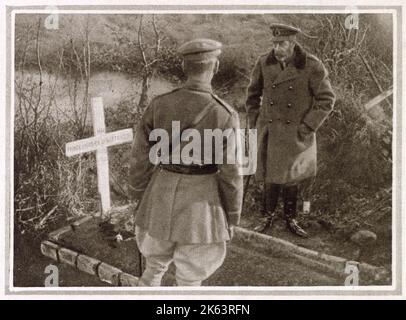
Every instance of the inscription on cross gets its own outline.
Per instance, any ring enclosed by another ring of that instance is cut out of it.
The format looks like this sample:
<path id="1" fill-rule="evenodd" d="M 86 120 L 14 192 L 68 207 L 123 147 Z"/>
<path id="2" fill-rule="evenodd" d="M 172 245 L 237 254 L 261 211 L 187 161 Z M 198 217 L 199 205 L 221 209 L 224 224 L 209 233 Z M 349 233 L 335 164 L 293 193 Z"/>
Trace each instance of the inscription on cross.
<path id="1" fill-rule="evenodd" d="M 98 189 L 101 199 L 102 215 L 104 215 L 110 210 L 111 206 L 110 194 L 109 173 L 108 154 L 107 147 L 129 142 L 133 140 L 133 129 L 125 129 L 107 133 L 106 132 L 103 102 L 101 97 L 94 97 L 91 101 L 93 126 L 94 130 L 94 136 L 89 138 L 79 140 L 67 143 L 66 146 L 66 154 L 68 157 L 87 152 L 96 151 L 97 176 L 98 184 Z"/>

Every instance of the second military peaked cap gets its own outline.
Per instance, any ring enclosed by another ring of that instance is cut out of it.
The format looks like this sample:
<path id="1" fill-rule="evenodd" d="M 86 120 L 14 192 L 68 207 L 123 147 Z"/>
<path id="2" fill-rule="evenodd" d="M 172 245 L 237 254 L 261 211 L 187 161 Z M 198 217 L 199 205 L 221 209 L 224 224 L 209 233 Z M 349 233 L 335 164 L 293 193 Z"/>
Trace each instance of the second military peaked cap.
<path id="1" fill-rule="evenodd" d="M 291 26 L 283 24 L 275 23 L 270 26 L 271 32 L 272 30 L 273 40 L 276 41 L 292 40 L 298 33 L 302 33 L 302 31 L 298 28 Z"/>
<path id="2" fill-rule="evenodd" d="M 209 60 L 220 55 L 222 46 L 220 42 L 214 40 L 208 39 L 195 39 L 185 43 L 179 47 L 178 52 L 182 55 L 185 60 L 196 61 L 202 61 Z"/>

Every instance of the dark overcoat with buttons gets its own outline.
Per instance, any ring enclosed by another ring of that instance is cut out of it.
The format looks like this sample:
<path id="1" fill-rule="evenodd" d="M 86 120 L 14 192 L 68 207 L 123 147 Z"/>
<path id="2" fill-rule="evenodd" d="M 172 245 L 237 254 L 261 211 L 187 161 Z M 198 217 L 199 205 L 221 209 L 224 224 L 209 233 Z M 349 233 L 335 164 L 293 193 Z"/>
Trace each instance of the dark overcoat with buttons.
<path id="1" fill-rule="evenodd" d="M 246 105 L 247 114 L 251 127 L 255 125 L 258 135 L 258 157 L 256 179 L 267 183 L 288 184 L 294 184 L 304 179 L 315 176 L 317 168 L 317 156 L 316 133 L 319 128 L 333 109 L 335 98 L 328 76 L 328 72 L 320 60 L 303 50 L 300 46 L 296 45 L 294 49 L 294 54 L 291 60 L 283 70 L 276 58 L 273 50 L 267 54 L 260 56 L 253 70 L 250 84 L 248 90 Z M 310 128 L 308 135 L 301 136 L 298 131 L 300 125 Z"/>

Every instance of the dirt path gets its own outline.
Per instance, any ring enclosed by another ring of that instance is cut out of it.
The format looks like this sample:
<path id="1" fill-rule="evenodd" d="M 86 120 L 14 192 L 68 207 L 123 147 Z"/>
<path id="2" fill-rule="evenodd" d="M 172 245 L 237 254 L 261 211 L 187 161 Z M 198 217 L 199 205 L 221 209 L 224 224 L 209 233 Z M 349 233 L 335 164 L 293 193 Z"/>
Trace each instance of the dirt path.
<path id="1" fill-rule="evenodd" d="M 240 246 L 230 245 L 228 253 L 225 262 L 221 268 L 206 281 L 206 285 L 215 286 L 320 286 L 341 285 L 345 282 L 312 270 L 308 267 L 286 258 L 270 257 Z"/>

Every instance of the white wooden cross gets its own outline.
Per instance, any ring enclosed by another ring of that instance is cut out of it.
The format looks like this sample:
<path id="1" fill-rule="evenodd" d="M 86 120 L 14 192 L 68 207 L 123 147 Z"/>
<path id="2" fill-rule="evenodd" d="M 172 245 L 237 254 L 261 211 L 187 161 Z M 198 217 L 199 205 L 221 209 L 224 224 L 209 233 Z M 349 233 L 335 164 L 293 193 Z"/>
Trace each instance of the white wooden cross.
<path id="1" fill-rule="evenodd" d="M 88 138 L 67 143 L 66 146 L 66 154 L 68 157 L 79 154 L 92 151 L 96 151 L 97 172 L 98 184 L 98 188 L 101 199 L 102 215 L 105 215 L 111 207 L 110 196 L 109 171 L 108 156 L 107 147 L 133 141 L 133 129 L 125 129 L 108 133 L 105 132 L 105 120 L 103 106 L 103 102 L 101 97 L 96 97 L 91 99 L 93 124 L 94 132 L 94 137 Z"/>

